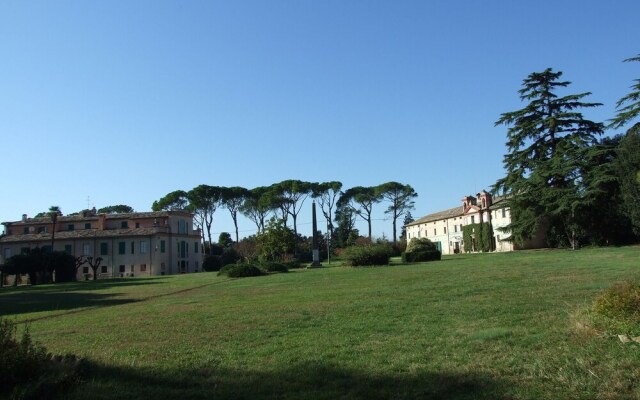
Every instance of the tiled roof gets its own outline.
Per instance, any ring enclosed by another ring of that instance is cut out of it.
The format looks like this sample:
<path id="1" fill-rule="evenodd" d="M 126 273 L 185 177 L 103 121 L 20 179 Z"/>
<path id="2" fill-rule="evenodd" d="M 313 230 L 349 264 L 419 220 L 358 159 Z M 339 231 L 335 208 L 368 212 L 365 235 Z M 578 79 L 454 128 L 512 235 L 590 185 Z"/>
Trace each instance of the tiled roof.
<path id="1" fill-rule="evenodd" d="M 428 215 L 406 225 L 409 226 L 416 225 L 443 219 L 457 217 L 463 215 L 462 206 L 457 207 L 453 208 L 431 214 Z"/>
<path id="2" fill-rule="evenodd" d="M 137 219 L 152 218 L 167 217 L 174 214 L 192 215 L 187 211 L 159 211 L 157 212 L 140 212 L 128 213 L 104 214 L 106 219 Z M 95 221 L 99 219 L 99 214 L 92 214 L 85 216 L 80 215 L 58 216 L 57 223 L 90 221 Z M 29 218 L 25 221 L 20 220 L 11 222 L 3 222 L 4 225 L 11 225 L 13 226 L 39 224 L 51 224 L 51 218 L 47 216 L 46 217 L 34 218 Z"/>
<path id="3" fill-rule="evenodd" d="M 105 230 L 91 229 L 68 231 L 64 231 L 56 232 L 55 241 L 62 240 L 85 238 L 106 238 L 132 236 L 150 236 L 159 233 L 169 233 L 168 227 L 153 227 L 151 228 L 112 229 Z M 33 233 L 31 234 L 7 235 L 0 237 L 0 243 L 22 242 L 51 241 L 51 234 L 47 233 Z"/>
<path id="4" fill-rule="evenodd" d="M 406 226 L 410 226 L 451 218 L 463 216 L 462 205 L 460 206 L 430 214 L 423 217 L 406 225 Z M 491 210 L 500 209 L 506 207 L 505 200 L 505 196 L 497 196 L 492 199 L 492 205 L 488 208 Z"/>

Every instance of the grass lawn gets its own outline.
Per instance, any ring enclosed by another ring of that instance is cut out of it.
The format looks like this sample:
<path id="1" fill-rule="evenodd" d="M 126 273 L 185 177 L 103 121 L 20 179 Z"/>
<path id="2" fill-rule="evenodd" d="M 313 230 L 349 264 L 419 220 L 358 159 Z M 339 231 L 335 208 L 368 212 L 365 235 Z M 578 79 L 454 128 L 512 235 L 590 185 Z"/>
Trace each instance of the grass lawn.
<path id="1" fill-rule="evenodd" d="M 616 338 L 600 336 L 578 327 L 577 313 L 589 306 L 596 293 L 623 280 L 640 280 L 640 247 L 562 250 L 450 256 L 434 263 L 370 268 L 326 268 L 232 280 L 211 273 L 0 289 L 0 314 L 29 324 L 33 337 L 55 354 L 73 353 L 89 360 L 88 374 L 83 383 L 64 398 L 119 399 L 391 399 L 640 399 L 640 345 L 620 343 Z"/>

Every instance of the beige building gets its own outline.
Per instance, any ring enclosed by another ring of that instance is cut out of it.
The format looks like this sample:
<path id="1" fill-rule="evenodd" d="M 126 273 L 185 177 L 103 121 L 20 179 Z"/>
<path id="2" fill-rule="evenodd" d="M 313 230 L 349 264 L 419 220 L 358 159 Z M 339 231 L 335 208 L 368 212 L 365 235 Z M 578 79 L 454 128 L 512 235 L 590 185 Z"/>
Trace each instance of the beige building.
<path id="1" fill-rule="evenodd" d="M 462 200 L 462 205 L 457 207 L 427 215 L 411 223 L 406 225 L 407 239 L 409 241 L 414 238 L 427 238 L 436 244 L 443 254 L 456 254 L 464 251 L 463 226 L 473 224 L 486 222 L 492 225 L 493 232 L 491 247 L 492 251 L 511 251 L 518 248 L 515 244 L 509 241 L 510 234 L 498 230 L 510 224 L 511 220 L 511 211 L 506 205 L 503 198 L 499 197 L 493 198 L 487 191 L 483 191 L 474 196 L 465 196 Z M 526 243 L 524 248 L 536 248 L 544 246 L 544 240 L 533 240 Z M 473 243 L 472 248 L 477 248 Z"/>
<path id="2" fill-rule="evenodd" d="M 94 261 L 99 257 L 103 259 L 98 270 L 98 278 L 105 278 L 131 276 L 144 276 L 199 272 L 202 264 L 201 232 L 193 227 L 193 215 L 185 211 L 170 211 L 117 214 L 96 214 L 95 209 L 80 215 L 59 216 L 54 227 L 50 218 L 28 218 L 25 214 L 20 221 L 3 223 L 5 230 L 4 235 L 0 237 L 0 264 L 12 256 L 31 248 L 51 248 L 52 233 L 55 229 L 54 250 L 67 252 L 76 257 L 93 257 Z M 92 271 L 86 263 L 78 270 L 78 279 L 91 279 Z"/>

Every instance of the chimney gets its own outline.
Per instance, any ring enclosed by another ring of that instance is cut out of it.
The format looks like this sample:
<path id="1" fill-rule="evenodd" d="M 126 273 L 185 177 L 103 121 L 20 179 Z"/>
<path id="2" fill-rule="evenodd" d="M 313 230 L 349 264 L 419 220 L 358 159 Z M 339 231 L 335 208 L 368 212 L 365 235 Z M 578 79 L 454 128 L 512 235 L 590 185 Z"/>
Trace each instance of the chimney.
<path id="1" fill-rule="evenodd" d="M 27 214 L 22 214 L 22 222 L 26 222 L 27 220 Z"/>
<path id="2" fill-rule="evenodd" d="M 98 217 L 98 227 L 97 225 L 98 230 L 105 230 L 106 228 L 106 215 L 104 214 L 99 214 Z"/>

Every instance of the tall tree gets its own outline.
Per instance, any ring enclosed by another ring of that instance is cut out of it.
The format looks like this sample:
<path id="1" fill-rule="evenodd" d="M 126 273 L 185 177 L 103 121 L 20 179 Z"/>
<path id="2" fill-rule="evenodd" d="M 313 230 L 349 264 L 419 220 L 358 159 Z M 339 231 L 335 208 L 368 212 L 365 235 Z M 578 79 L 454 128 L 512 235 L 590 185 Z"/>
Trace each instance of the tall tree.
<path id="1" fill-rule="evenodd" d="M 312 194 L 314 198 L 318 199 L 318 203 L 323 214 L 327 222 L 327 240 L 330 244 L 331 238 L 331 234 L 334 228 L 333 223 L 333 212 L 338 198 L 341 194 L 342 183 L 338 181 L 331 181 L 312 185 Z"/>
<path id="2" fill-rule="evenodd" d="M 570 85 L 569 81 L 558 81 L 562 74 L 549 68 L 542 72 L 530 74 L 523 82 L 523 87 L 519 91 L 521 100 L 529 103 L 522 109 L 502 114 L 496 125 L 508 125 L 507 142 L 508 151 L 503 160 L 507 174 L 494 185 L 493 190 L 507 195 L 507 201 L 512 213 L 512 223 L 503 230 L 511 232 L 511 239 L 520 244 L 532 237 L 541 229 L 547 227 L 565 235 L 572 247 L 577 245 L 576 209 L 580 206 L 581 174 L 581 163 L 589 146 L 596 142 L 596 136 L 603 134 L 604 124 L 584 119 L 579 109 L 599 106 L 599 103 L 585 103 L 580 100 L 591 93 L 574 94 L 558 97 L 555 92 Z"/>
<path id="3" fill-rule="evenodd" d="M 353 245 L 356 238 L 358 237 L 359 233 L 357 229 L 355 229 L 356 215 L 355 210 L 350 202 L 346 197 L 343 201 L 344 194 L 338 201 L 337 203 L 334 221 L 335 221 L 337 225 L 332 236 L 337 247 L 347 247 Z"/>
<path id="4" fill-rule="evenodd" d="M 286 180 L 276 184 L 277 196 L 281 201 L 281 206 L 283 213 L 287 213 L 292 217 L 293 225 L 293 231 L 296 237 L 298 236 L 297 227 L 297 217 L 306 199 L 311 193 L 313 185 L 312 183 L 298 180 Z M 283 215 L 283 219 L 287 220 Z"/>
<path id="5" fill-rule="evenodd" d="M 240 208 L 240 212 L 256 224 L 258 233 L 263 232 L 265 227 L 265 221 L 272 210 L 272 205 L 270 200 L 269 189 L 268 187 L 257 187 L 250 190 L 241 207 Z"/>
<path id="6" fill-rule="evenodd" d="M 635 83 L 631 87 L 631 92 L 619 100 L 616 105 L 618 112 L 615 118 L 610 121 L 609 127 L 614 128 L 620 128 L 639 116 L 640 116 L 640 79 L 634 79 Z M 624 60 L 624 62 L 640 62 L 640 55 Z"/>
<path id="7" fill-rule="evenodd" d="M 195 218 L 200 222 L 207 233 L 207 236 L 210 244 L 213 244 L 211 233 L 214 213 L 221 204 L 221 188 L 216 186 L 203 185 L 198 186 L 187 193 L 187 197 L 189 201 L 189 210 L 195 214 Z"/>
<path id="8" fill-rule="evenodd" d="M 118 205 L 114 205 L 101 208 L 98 211 L 98 213 L 111 214 L 126 213 L 130 213 L 135 212 L 133 208 L 127 205 L 124 205 L 120 204 Z"/>
<path id="9" fill-rule="evenodd" d="M 178 190 L 171 192 L 166 195 L 158 200 L 153 202 L 152 207 L 152 211 L 167 211 L 182 210 L 186 209 L 189 203 L 189 200 L 186 192 L 182 190 Z"/>
<path id="10" fill-rule="evenodd" d="M 57 222 L 59 216 L 63 216 L 61 210 L 59 206 L 51 206 L 48 211 L 48 215 L 52 223 L 51 247 L 51 252 L 55 251 L 54 250 L 55 235 Z"/>
<path id="11" fill-rule="evenodd" d="M 237 187 L 221 187 L 221 202 L 224 207 L 229 211 L 235 226 L 235 234 L 236 242 L 240 241 L 239 240 L 238 219 L 237 218 L 240 208 L 249 194 L 249 190 L 245 188 L 235 186 Z"/>
<path id="12" fill-rule="evenodd" d="M 405 185 L 393 181 L 382 184 L 376 188 L 381 198 L 388 201 L 390 203 L 385 213 L 391 215 L 392 221 L 393 243 L 397 243 L 397 232 L 396 227 L 398 219 L 414 208 L 414 199 L 418 196 L 414 189 L 409 184 Z"/>
<path id="13" fill-rule="evenodd" d="M 368 226 L 368 236 L 370 240 L 372 237 L 372 215 L 373 205 L 381 201 L 381 197 L 379 191 L 374 187 L 370 187 L 356 186 L 345 191 L 339 202 L 342 207 L 351 207 L 355 213 L 357 215 L 367 222 Z"/>
<path id="14" fill-rule="evenodd" d="M 412 222 L 414 222 L 414 219 L 410 211 L 405 212 L 405 216 L 403 221 L 403 225 L 401 230 L 401 234 L 400 238 L 406 240 L 406 226 Z"/>

